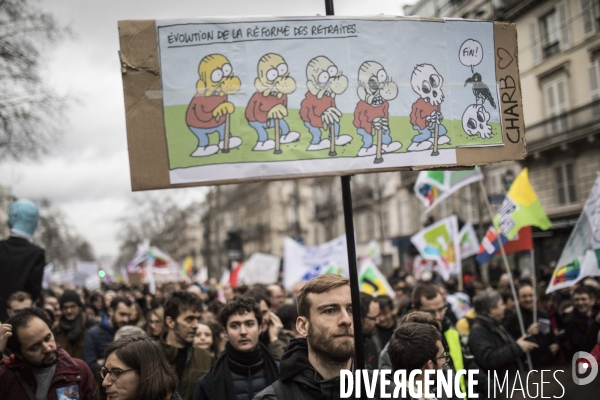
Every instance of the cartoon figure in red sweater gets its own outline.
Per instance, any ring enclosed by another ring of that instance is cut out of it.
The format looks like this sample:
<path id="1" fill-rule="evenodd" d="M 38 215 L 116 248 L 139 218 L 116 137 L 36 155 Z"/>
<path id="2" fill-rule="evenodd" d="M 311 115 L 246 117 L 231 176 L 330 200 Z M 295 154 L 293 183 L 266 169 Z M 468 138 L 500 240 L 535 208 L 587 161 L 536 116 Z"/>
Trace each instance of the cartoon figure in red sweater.
<path id="1" fill-rule="evenodd" d="M 335 145 L 344 145 L 352 141 L 352 137 L 348 135 L 340 135 L 340 119 L 343 113 L 336 107 L 335 97 L 343 93 L 348 88 L 348 80 L 329 58 L 323 56 L 314 57 L 308 64 L 306 71 L 308 92 L 301 103 L 300 116 L 312 136 L 312 139 L 307 151 L 321 150 L 330 148 L 330 139 L 321 139 L 321 129 L 325 130 L 327 137 L 329 129 L 333 128 L 335 137 Z"/>
<path id="2" fill-rule="evenodd" d="M 234 104 L 228 101 L 228 95 L 237 93 L 241 85 L 240 79 L 235 76 L 229 60 L 221 54 L 214 54 L 203 57 L 198 68 L 200 78 L 197 83 L 197 93 L 190 102 L 186 114 L 186 122 L 189 128 L 198 138 L 198 147 L 190 156 L 195 157 L 200 157 L 212 155 L 224 148 L 225 135 L 230 135 L 230 132 L 225 132 L 229 126 L 226 122 L 235 109 Z M 239 147 L 242 143 L 242 138 L 230 136 L 228 149 Z M 219 132 L 219 145 L 210 145 L 208 135 L 215 132 Z"/>
<path id="3" fill-rule="evenodd" d="M 377 150 L 375 145 L 373 145 L 373 136 L 376 130 L 382 130 L 382 151 L 386 153 L 394 152 L 402 147 L 400 142 L 391 140 L 388 118 L 389 118 L 389 105 L 388 101 L 396 98 L 398 94 L 398 87 L 388 75 L 382 65 L 376 62 L 368 61 L 363 63 L 359 69 L 358 78 L 358 82 L 359 86 L 357 90 L 360 99 L 354 112 L 354 125 L 357 129 L 357 133 L 362 136 L 363 142 L 363 147 L 358 151 L 358 156 L 370 156 L 375 155 Z"/>
<path id="4" fill-rule="evenodd" d="M 290 75 L 288 66 L 281 55 L 270 53 L 263 56 L 258 63 L 258 76 L 255 81 L 256 92 L 251 98 L 246 109 L 245 115 L 251 127 L 255 129 L 258 135 L 258 140 L 253 151 L 267 151 L 275 148 L 275 141 L 268 138 L 267 128 L 275 128 L 275 120 L 279 120 L 280 138 L 280 144 L 290 143 L 298 140 L 301 135 L 297 132 L 291 132 L 287 123 L 284 118 L 288 116 L 287 103 L 287 95 L 293 93 L 296 88 L 296 83 Z"/>
<path id="5" fill-rule="evenodd" d="M 447 135 L 447 130 L 445 126 L 441 124 L 443 117 L 441 113 L 441 104 L 444 100 L 444 95 L 442 91 L 443 78 L 431 64 L 422 64 L 416 66 L 411 77 L 411 84 L 413 89 L 420 97 L 412 106 L 410 121 L 414 130 L 418 132 L 412 139 L 412 144 L 406 149 L 409 151 L 422 151 L 430 149 L 433 145 L 434 135 L 436 124 L 438 127 L 438 144 L 441 145 L 450 143 L 450 139 Z"/>

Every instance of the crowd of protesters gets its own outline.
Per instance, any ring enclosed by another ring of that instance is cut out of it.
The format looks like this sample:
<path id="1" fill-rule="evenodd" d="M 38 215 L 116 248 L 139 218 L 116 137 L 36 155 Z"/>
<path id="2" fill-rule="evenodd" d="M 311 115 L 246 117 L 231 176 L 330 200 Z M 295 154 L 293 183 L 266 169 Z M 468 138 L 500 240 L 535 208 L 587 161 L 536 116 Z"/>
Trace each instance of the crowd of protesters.
<path id="1" fill-rule="evenodd" d="M 529 279 L 515 279 L 516 302 L 511 291 L 510 275 L 504 274 L 488 286 L 472 276 L 464 277 L 464 290 L 459 292 L 455 281 L 444 281 L 435 276 L 420 281 L 399 268 L 389 279 L 395 296 L 360 294 L 361 331 L 355 332 L 349 279 L 329 273 L 295 285 L 287 291 L 278 284 L 231 287 L 220 287 L 215 279 L 201 283 L 177 282 L 158 284 L 152 292 L 149 286 L 112 283 L 92 292 L 67 283 L 44 289 L 28 276 L 4 284 L 14 289 L 2 291 L 6 317 L 0 325 L 0 399 L 34 400 L 105 399 L 119 400 L 140 399 L 165 400 L 340 399 L 340 371 L 345 369 L 444 370 L 451 374 L 463 369 L 481 371 L 470 379 L 477 380 L 479 398 L 488 398 L 488 372 L 517 374 L 569 364 L 575 353 L 585 351 L 600 363 L 600 283 L 591 277 L 574 286 L 546 295 L 544 281 L 535 287 Z M 356 365 L 354 334 L 361 334 L 364 344 L 365 365 Z M 463 393 L 469 383 L 465 374 L 457 380 Z M 21 233 L 11 246 L 28 239 Z M 7 259 L 0 258 L 0 268 L 7 268 Z M 38 274 L 34 267 L 23 274 Z M 523 329 L 517 316 L 522 315 Z"/>

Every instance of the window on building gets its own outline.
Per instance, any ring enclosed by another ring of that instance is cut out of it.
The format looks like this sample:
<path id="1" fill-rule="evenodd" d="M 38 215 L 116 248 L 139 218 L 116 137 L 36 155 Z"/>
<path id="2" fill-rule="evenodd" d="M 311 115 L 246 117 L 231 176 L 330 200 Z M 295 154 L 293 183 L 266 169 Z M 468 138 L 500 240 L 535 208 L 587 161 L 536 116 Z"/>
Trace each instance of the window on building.
<path id="1" fill-rule="evenodd" d="M 549 118 L 557 117 L 567 112 L 569 108 L 568 104 L 567 83 L 566 75 L 562 74 L 558 77 L 542 84 L 545 104 L 546 116 Z M 552 134 L 556 134 L 564 132 L 568 127 L 568 120 L 566 116 L 552 119 L 549 128 Z"/>
<path id="2" fill-rule="evenodd" d="M 597 59 L 592 62 L 588 68 L 589 79 L 590 95 L 592 101 L 600 99 L 600 60 Z"/>
<path id="3" fill-rule="evenodd" d="M 561 165 L 555 167 L 556 189 L 558 204 L 563 205 L 572 204 L 577 201 L 576 184 L 573 162 Z"/>
<path id="4" fill-rule="evenodd" d="M 583 31 L 583 34 L 585 38 L 592 36 L 598 31 L 598 23 L 600 19 L 600 2 L 596 0 L 580 0 L 581 12 L 581 19 Z"/>
<path id="5" fill-rule="evenodd" d="M 390 219 L 389 211 L 385 210 L 382 213 L 382 230 L 385 238 L 388 238 L 390 235 L 390 222 L 389 217 Z"/>
<path id="6" fill-rule="evenodd" d="M 557 3 L 554 9 L 537 19 L 532 20 L 529 27 L 530 33 L 530 48 L 532 52 L 533 63 L 537 64 L 541 61 L 567 49 L 570 45 L 570 34 L 571 24 L 569 17 L 568 3 L 564 1 Z"/>

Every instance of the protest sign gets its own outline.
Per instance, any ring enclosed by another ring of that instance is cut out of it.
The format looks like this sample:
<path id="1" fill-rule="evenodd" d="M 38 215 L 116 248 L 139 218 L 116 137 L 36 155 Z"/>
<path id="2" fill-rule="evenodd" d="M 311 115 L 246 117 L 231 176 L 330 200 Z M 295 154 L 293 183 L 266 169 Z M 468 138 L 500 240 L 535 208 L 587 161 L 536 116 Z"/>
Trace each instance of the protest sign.
<path id="1" fill-rule="evenodd" d="M 281 258 L 276 256 L 262 253 L 255 253 L 245 262 L 244 262 L 238 277 L 238 283 L 247 285 L 262 284 L 266 285 L 274 283 L 278 281 Z"/>
<path id="2" fill-rule="evenodd" d="M 411 237 L 411 241 L 424 259 L 430 260 L 436 262 L 436 270 L 441 275 L 444 280 L 448 280 L 451 274 L 459 275 L 461 272 L 460 243 L 458 232 L 458 221 L 456 215 L 452 215 L 437 222 L 423 229 Z"/>
<path id="3" fill-rule="evenodd" d="M 288 237 L 284 239 L 284 266 L 283 283 L 286 290 L 292 290 L 294 283 L 301 281 L 307 281 L 322 274 L 329 273 L 334 273 L 349 277 L 349 271 L 346 241 L 346 236 L 342 235 L 330 241 L 318 246 L 310 247 L 305 246 Z"/>
<path id="4" fill-rule="evenodd" d="M 525 147 L 515 25 L 504 23 L 453 19 L 439 20 L 378 16 L 374 17 L 319 17 L 120 21 L 121 64 L 124 88 L 132 187 L 137 190 L 326 175 L 339 175 L 418 168 L 469 166 L 525 158 Z"/>
<path id="5" fill-rule="evenodd" d="M 395 298 L 395 292 L 385 277 L 377 267 L 371 258 L 366 258 L 361 260 L 359 274 L 358 273 L 359 279 L 360 290 L 365 293 L 375 296 L 387 295 L 391 297 L 392 299 Z"/>

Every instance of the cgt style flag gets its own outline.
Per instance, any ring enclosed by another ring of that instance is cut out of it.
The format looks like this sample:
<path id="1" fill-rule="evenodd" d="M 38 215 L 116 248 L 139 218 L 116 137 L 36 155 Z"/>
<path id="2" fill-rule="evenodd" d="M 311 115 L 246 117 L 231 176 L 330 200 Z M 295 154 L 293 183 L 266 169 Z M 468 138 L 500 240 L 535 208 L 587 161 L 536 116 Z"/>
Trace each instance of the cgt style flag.
<path id="1" fill-rule="evenodd" d="M 564 248 L 547 290 L 547 293 L 567 287 L 571 286 L 588 276 L 600 276 L 600 172 L 585 204 L 581 214 Z"/>
<path id="2" fill-rule="evenodd" d="M 370 258 L 365 258 L 361 263 L 359 273 L 359 286 L 362 292 L 375 296 L 388 295 L 393 299 L 395 296 L 395 292 L 385 277 Z"/>
<path id="3" fill-rule="evenodd" d="M 451 274 L 459 275 L 461 271 L 460 247 L 458 229 L 458 221 L 456 215 L 452 215 L 437 222 L 423 229 L 411 237 L 411 241 L 424 259 L 435 261 L 437 265 L 436 269 L 440 274 L 444 280 L 448 280 Z"/>
<path id="4" fill-rule="evenodd" d="M 418 176 L 414 187 L 415 193 L 418 199 L 423 203 L 426 208 L 425 213 L 429 212 L 438 204 L 448 197 L 457 190 L 465 186 L 484 179 L 479 167 L 475 167 L 473 170 L 465 171 L 421 171 Z"/>
<path id="5" fill-rule="evenodd" d="M 467 222 L 459 232 L 460 244 L 460 249 L 461 259 L 465 259 L 478 253 L 479 246 L 479 242 L 474 228 L 471 222 Z"/>
<path id="6" fill-rule="evenodd" d="M 524 168 L 515 179 L 506 196 L 498 212 L 494 218 L 494 225 L 499 232 L 507 237 L 508 240 L 513 240 L 521 228 L 527 226 L 534 226 L 544 230 L 549 229 L 552 225 L 543 209 L 535 192 L 528 178 L 528 169 Z"/>
<path id="7" fill-rule="evenodd" d="M 529 251 L 533 249 L 532 229 L 531 226 L 527 226 L 520 229 L 516 237 L 509 241 L 507 237 L 502 234 L 501 237 L 502 244 L 507 254 L 523 251 Z M 482 241 L 477 254 L 476 260 L 479 264 L 483 264 L 491 260 L 494 256 L 500 254 L 500 247 L 497 240 L 497 232 L 491 225 Z"/>

